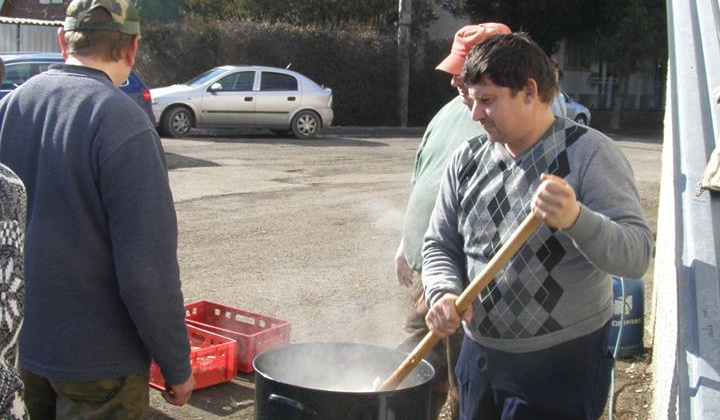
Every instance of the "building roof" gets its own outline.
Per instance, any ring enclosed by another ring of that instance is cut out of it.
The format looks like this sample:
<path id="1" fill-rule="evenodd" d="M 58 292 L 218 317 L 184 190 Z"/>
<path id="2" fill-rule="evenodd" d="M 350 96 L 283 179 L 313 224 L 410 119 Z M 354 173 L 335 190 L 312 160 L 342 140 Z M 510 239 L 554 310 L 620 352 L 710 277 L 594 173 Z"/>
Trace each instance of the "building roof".
<path id="1" fill-rule="evenodd" d="M 17 24 L 28 25 L 51 26 L 63 26 L 63 21 L 59 20 L 44 20 L 36 19 L 18 18 L 14 18 L 10 17 L 0 16 L 0 24 Z"/>

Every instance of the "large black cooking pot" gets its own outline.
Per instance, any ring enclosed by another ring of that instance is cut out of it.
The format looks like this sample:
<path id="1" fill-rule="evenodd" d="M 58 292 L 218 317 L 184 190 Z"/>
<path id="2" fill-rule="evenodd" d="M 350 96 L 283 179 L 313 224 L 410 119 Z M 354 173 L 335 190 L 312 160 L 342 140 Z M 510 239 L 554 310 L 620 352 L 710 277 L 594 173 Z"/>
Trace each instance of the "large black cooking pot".
<path id="1" fill-rule="evenodd" d="M 376 346 L 353 343 L 297 343 L 264 352 L 254 358 L 253 364 L 256 374 L 256 395 L 255 420 L 430 420 L 431 379 L 434 375 L 433 367 L 423 359 L 395 391 L 373 391 L 373 383 L 376 379 L 385 380 L 402 362 L 408 354 L 395 350 Z"/>

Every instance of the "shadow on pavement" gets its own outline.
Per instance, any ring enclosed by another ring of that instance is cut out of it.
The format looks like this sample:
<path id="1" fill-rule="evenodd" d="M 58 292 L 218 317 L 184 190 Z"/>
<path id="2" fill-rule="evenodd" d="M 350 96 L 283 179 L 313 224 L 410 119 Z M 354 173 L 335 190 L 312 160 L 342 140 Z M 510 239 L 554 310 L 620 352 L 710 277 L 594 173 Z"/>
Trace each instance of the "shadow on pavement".
<path id="1" fill-rule="evenodd" d="M 147 415 L 147 420 L 175 420 L 175 418 L 169 416 L 161 411 L 151 407 L 149 410 L 148 417 Z"/>
<path id="2" fill-rule="evenodd" d="M 214 162 L 206 160 L 193 158 L 182 155 L 171 153 L 166 153 L 166 158 L 169 171 L 170 170 L 182 168 L 195 167 L 206 167 L 221 166 Z"/>
<path id="3" fill-rule="evenodd" d="M 639 143 L 658 144 L 663 144 L 663 133 L 655 134 L 649 134 L 635 135 L 623 133 L 612 133 L 604 132 L 602 133 L 617 141 L 635 142 Z"/>
<path id="4" fill-rule="evenodd" d="M 382 139 L 400 137 L 414 137 L 421 138 L 425 131 L 426 127 L 331 127 L 324 132 L 344 137 L 365 138 Z"/>
<path id="5" fill-rule="evenodd" d="M 176 407 L 163 403 L 163 410 L 153 407 L 152 402 L 146 420 L 176 420 L 209 419 L 229 417 L 235 419 L 251 419 L 254 414 L 255 395 L 254 390 L 253 375 L 238 374 L 232 381 L 194 391 L 190 400 L 182 407 Z"/>
<path id="6" fill-rule="evenodd" d="M 287 137 L 281 137 L 270 134 L 258 133 L 249 134 L 246 132 L 241 134 L 217 132 L 210 133 L 192 132 L 190 136 L 174 140 L 187 141 L 198 141 L 218 143 L 234 143 L 292 145 L 299 146 L 324 147 L 376 147 L 387 146 L 387 144 L 378 141 L 373 141 L 357 138 L 334 135 L 329 133 L 322 133 L 313 139 L 303 140 Z M 369 136 L 370 139 L 375 140 L 376 137 Z"/>
<path id="7" fill-rule="evenodd" d="M 247 409 L 254 406 L 254 388 L 248 383 L 241 383 L 236 380 L 195 391 L 188 404 L 198 409 L 215 415 L 220 417 L 229 416 L 239 411 Z"/>
<path id="8" fill-rule="evenodd" d="M 420 139 L 424 131 L 424 127 L 403 128 L 399 127 L 331 127 L 320 132 L 316 138 L 307 140 L 301 140 L 289 135 L 276 135 L 264 130 L 242 130 L 232 129 L 216 130 L 207 130 L 195 129 L 191 131 L 189 136 L 178 139 L 184 141 L 199 141 L 225 143 L 251 143 L 302 145 L 317 147 L 343 146 L 362 147 L 376 147 L 387 146 L 387 144 L 379 140 L 401 137 L 416 137 Z"/>

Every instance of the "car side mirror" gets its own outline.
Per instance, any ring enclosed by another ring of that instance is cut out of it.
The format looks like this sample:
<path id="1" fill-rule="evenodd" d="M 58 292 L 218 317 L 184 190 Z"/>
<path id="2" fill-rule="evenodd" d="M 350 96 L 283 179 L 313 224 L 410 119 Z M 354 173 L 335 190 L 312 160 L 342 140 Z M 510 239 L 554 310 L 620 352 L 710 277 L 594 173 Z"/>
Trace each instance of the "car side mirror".
<path id="1" fill-rule="evenodd" d="M 210 87 L 209 89 L 211 92 L 218 91 L 222 90 L 222 85 L 219 83 L 213 83 Z"/>

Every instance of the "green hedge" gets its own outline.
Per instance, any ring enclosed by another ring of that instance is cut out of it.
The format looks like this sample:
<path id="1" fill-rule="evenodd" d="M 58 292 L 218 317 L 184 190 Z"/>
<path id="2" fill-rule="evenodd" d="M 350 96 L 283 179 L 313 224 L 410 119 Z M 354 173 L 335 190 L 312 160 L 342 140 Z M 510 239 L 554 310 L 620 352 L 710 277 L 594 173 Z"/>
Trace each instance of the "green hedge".
<path id="1" fill-rule="evenodd" d="M 183 82 L 212 67 L 227 64 L 260 65 L 291 68 L 332 89 L 334 96 L 335 125 L 393 126 L 399 124 L 397 47 L 395 38 L 362 28 L 349 28 L 330 32 L 319 28 L 243 21 L 202 21 L 196 20 L 178 24 L 147 24 L 143 26 L 143 37 L 136 67 L 148 86 L 156 87 Z M 450 42 L 433 42 L 425 40 L 413 44 L 410 82 L 408 120 L 410 126 L 424 126 L 441 106 L 456 94 L 449 84 L 450 79 L 447 74 L 434 70 L 434 66 L 449 52 Z"/>

